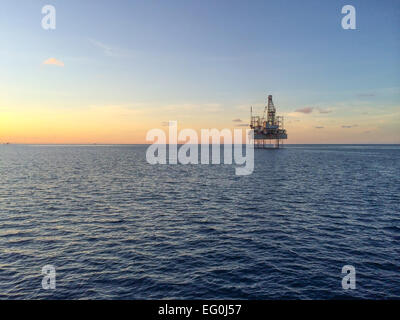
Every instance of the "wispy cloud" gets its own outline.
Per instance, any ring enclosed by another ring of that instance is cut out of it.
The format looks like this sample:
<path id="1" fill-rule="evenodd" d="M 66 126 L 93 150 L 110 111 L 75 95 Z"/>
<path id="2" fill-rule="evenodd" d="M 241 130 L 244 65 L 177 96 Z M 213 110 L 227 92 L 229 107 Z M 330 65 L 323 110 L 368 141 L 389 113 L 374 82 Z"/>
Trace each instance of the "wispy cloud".
<path id="1" fill-rule="evenodd" d="M 119 48 L 114 47 L 103 43 L 99 41 L 93 39 L 89 39 L 89 42 L 95 46 L 96 47 L 102 50 L 105 55 L 109 57 L 126 57 L 130 55 L 125 51 Z"/>
<path id="2" fill-rule="evenodd" d="M 359 126 L 356 124 L 352 125 L 342 125 L 341 127 L 345 129 L 353 128 Z"/>
<path id="3" fill-rule="evenodd" d="M 57 66 L 64 67 L 64 63 L 62 61 L 58 60 L 55 58 L 50 58 L 46 60 L 41 64 L 46 65 L 53 65 Z"/>
<path id="4" fill-rule="evenodd" d="M 323 114 L 327 114 L 332 112 L 332 110 L 327 109 L 317 108 L 319 112 L 319 113 Z"/>
<path id="5" fill-rule="evenodd" d="M 325 127 L 323 126 L 315 126 L 316 129 L 323 129 Z"/>
<path id="6" fill-rule="evenodd" d="M 361 93 L 357 94 L 357 96 L 363 98 L 370 97 L 374 97 L 377 95 L 374 93 Z"/>
<path id="7" fill-rule="evenodd" d="M 303 113 L 305 114 L 309 114 L 313 112 L 314 108 L 312 107 L 307 107 L 303 108 L 295 110 L 295 112 Z"/>
<path id="8" fill-rule="evenodd" d="M 232 121 L 234 122 L 238 122 L 239 123 L 243 121 L 240 119 L 234 119 Z"/>
<path id="9" fill-rule="evenodd" d="M 239 127 L 249 127 L 249 124 L 237 124 L 234 126 Z"/>

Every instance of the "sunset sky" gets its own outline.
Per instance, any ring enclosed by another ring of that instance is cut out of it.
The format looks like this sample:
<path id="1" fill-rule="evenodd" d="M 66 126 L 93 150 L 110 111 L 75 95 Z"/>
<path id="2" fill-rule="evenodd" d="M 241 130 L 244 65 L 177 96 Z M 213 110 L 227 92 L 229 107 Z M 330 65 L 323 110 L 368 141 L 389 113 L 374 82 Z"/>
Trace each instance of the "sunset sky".
<path id="1" fill-rule="evenodd" d="M 287 143 L 400 143 L 400 1 L 281 1 L 208 0 L 110 1 L 39 1 L 7 0 L 1 3 L 0 24 L 0 143 L 145 143 L 146 132 L 153 128 L 165 128 L 165 121 L 177 120 L 180 128 L 245 128 L 249 121 L 250 105 L 257 114 L 262 113 L 268 94 L 272 94 L 278 114 L 284 116 L 289 138 Z M 357 30 L 344 30 L 341 26 L 341 7 L 350 3 L 356 8 Z M 46 3 L 56 7 L 56 30 L 45 30 L 41 28 L 42 8 Z"/>

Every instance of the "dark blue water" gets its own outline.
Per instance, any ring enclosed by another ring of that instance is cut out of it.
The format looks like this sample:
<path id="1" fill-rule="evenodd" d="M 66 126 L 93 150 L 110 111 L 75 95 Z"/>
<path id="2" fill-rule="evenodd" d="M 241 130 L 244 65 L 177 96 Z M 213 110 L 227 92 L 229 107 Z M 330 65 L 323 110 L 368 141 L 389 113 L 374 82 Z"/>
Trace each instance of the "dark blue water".
<path id="1" fill-rule="evenodd" d="M 21 146 L 3 145 L 0 149 L 0 298 L 117 299 L 183 298 L 188 299 L 259 299 L 400 298 L 400 146 L 338 146 L 318 145 L 289 146 L 280 150 L 255 150 L 256 160 L 254 174 L 247 176 L 235 176 L 232 165 L 148 165 L 145 160 L 145 146 Z M 56 290 L 42 290 L 41 268 L 49 263 L 56 267 Z M 356 269 L 356 289 L 345 291 L 341 285 L 343 265 L 353 265 Z"/>

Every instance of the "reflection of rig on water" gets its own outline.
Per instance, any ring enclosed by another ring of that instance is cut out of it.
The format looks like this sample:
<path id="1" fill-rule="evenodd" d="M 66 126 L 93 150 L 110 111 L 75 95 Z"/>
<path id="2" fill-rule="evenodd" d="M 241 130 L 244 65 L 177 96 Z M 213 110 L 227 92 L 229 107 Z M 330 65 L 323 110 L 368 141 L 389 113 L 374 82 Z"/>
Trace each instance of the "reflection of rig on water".
<path id="1" fill-rule="evenodd" d="M 257 116 L 253 116 L 251 106 L 251 117 L 250 128 L 254 130 L 254 148 L 265 148 L 271 145 L 272 141 L 275 140 L 273 147 L 278 148 L 283 143 L 282 139 L 287 139 L 287 134 L 284 128 L 283 123 L 283 117 L 275 115 L 276 111 L 272 99 L 272 95 L 268 95 L 268 103 L 264 110 L 263 117 Z"/>

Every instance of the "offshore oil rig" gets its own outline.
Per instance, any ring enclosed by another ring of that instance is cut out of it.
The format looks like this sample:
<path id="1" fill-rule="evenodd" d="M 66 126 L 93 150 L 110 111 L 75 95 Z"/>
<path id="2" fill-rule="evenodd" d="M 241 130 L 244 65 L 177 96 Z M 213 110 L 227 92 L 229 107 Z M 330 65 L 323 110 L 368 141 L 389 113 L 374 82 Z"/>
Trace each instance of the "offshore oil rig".
<path id="1" fill-rule="evenodd" d="M 283 139 L 287 139 L 286 129 L 284 129 L 283 116 L 276 116 L 276 110 L 272 99 L 272 95 L 268 95 L 268 101 L 267 106 L 265 106 L 264 112 L 262 118 L 259 116 L 253 116 L 253 111 L 251 106 L 251 117 L 250 128 L 254 130 L 254 148 L 280 148 L 281 144 L 283 144 Z"/>

